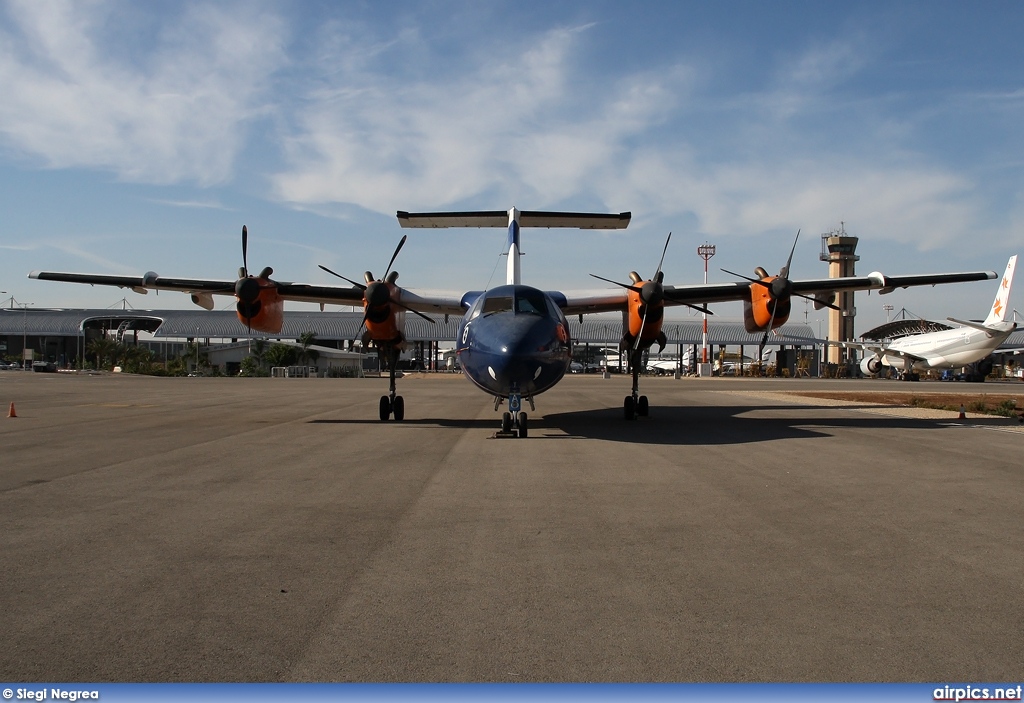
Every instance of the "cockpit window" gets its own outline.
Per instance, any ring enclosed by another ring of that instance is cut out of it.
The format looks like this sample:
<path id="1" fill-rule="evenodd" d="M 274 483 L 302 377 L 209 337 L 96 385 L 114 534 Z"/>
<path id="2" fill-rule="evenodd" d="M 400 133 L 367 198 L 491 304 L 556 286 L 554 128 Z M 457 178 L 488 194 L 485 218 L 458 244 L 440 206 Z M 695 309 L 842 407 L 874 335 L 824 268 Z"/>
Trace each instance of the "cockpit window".
<path id="1" fill-rule="evenodd" d="M 522 291 L 524 290 L 517 291 L 516 304 L 516 313 L 545 315 L 546 308 L 544 297 L 539 291 L 532 290 Z"/>
<path id="2" fill-rule="evenodd" d="M 512 312 L 516 314 L 528 314 L 544 316 L 551 316 L 552 312 L 549 300 L 541 291 L 524 287 L 506 286 L 483 295 L 473 304 L 469 315 L 471 319 L 481 314 L 485 316 L 490 314 Z"/>
<path id="3" fill-rule="evenodd" d="M 501 312 L 511 312 L 513 308 L 512 296 L 488 296 L 484 301 L 482 312 L 486 315 Z"/>

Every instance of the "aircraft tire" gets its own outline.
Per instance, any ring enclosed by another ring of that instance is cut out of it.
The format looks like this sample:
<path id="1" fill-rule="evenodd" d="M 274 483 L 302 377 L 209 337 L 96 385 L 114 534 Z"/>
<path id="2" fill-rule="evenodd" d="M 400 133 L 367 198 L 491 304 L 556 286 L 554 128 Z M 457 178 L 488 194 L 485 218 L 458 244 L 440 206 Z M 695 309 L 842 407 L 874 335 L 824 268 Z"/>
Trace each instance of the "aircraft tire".
<path id="1" fill-rule="evenodd" d="M 394 418 L 394 420 L 400 422 L 404 420 L 404 398 L 401 396 L 396 396 L 392 407 Z"/>
<path id="2" fill-rule="evenodd" d="M 391 414 L 391 404 L 388 396 L 381 396 L 379 403 L 379 416 L 381 421 L 387 421 Z"/>
<path id="3" fill-rule="evenodd" d="M 502 416 L 501 426 L 501 430 L 503 433 L 507 433 L 511 432 L 512 428 L 512 418 L 510 412 L 504 412 Z"/>
<path id="4" fill-rule="evenodd" d="M 623 407 L 624 413 L 624 419 L 631 421 L 636 419 L 635 408 L 635 404 L 632 396 L 625 396 Z"/>
<path id="5" fill-rule="evenodd" d="M 528 434 L 527 423 L 528 418 L 526 412 L 520 412 L 518 416 L 518 434 L 519 438 L 523 439 L 527 438 Z"/>
<path id="6" fill-rule="evenodd" d="M 643 395 L 638 398 L 637 409 L 637 415 L 645 417 L 649 415 L 649 404 L 647 396 Z"/>

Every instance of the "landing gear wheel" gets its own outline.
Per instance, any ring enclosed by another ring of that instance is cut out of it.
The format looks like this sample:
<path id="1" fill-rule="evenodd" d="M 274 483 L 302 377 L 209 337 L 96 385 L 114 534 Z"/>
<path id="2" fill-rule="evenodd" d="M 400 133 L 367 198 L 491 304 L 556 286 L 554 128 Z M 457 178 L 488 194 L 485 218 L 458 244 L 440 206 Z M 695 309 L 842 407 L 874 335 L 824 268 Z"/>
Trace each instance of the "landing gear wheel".
<path id="1" fill-rule="evenodd" d="M 400 422 L 404 420 L 404 398 L 401 396 L 396 396 L 393 401 L 392 408 L 394 420 Z"/>
<path id="2" fill-rule="evenodd" d="M 391 412 L 391 403 L 388 396 L 381 396 L 379 403 L 379 416 L 381 421 L 386 421 L 389 419 Z"/>
<path id="3" fill-rule="evenodd" d="M 649 415 L 649 405 L 647 396 L 643 395 L 639 397 L 637 404 L 637 415 L 645 417 Z"/>
<path id="4" fill-rule="evenodd" d="M 510 433 L 512 429 L 512 418 L 510 412 L 504 412 L 502 416 L 501 425 L 501 431 L 504 433 Z"/>
<path id="5" fill-rule="evenodd" d="M 528 434 L 527 425 L 527 414 L 524 412 L 520 412 L 518 416 L 518 434 L 519 438 L 523 439 L 527 438 Z"/>
<path id="6" fill-rule="evenodd" d="M 636 420 L 635 407 L 635 403 L 632 396 L 625 396 L 623 407 L 624 413 L 624 418 L 628 421 Z"/>

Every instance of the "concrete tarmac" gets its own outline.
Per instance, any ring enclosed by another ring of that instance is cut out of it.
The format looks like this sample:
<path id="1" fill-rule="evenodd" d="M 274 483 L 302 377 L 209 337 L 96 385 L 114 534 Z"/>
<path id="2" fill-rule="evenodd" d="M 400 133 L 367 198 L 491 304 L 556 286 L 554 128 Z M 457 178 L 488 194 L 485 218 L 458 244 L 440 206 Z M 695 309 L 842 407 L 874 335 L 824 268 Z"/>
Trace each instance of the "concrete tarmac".
<path id="1" fill-rule="evenodd" d="M 880 413 L 876 408 L 776 395 L 779 390 L 874 388 L 873 382 L 739 379 L 643 379 L 652 417 L 625 423 L 621 409 L 629 378 L 570 377 L 538 399 L 527 440 L 492 439 L 499 420 L 491 400 L 458 375 L 410 376 L 398 381 L 407 406 L 405 423 L 376 420 L 386 379 L 173 379 L 2 372 L 0 408 L 15 402 L 18 418 L 0 420 L 0 681 L 218 681 L 599 682 L 674 681 L 1011 681 L 1024 677 L 1024 436 L 1013 421 L 937 419 Z M 1024 393 L 1020 383 L 985 385 L 992 392 Z M 979 392 L 974 384 L 944 384 L 935 390 Z"/>

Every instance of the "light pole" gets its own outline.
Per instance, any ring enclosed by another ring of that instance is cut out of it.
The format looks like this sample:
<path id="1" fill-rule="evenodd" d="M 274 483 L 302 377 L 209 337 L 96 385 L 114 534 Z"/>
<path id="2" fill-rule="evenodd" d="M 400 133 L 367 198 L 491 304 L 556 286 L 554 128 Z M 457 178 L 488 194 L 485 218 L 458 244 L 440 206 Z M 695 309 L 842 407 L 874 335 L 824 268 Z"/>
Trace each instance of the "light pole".
<path id="1" fill-rule="evenodd" d="M 17 303 L 23 308 L 23 336 L 22 359 L 22 370 L 27 370 L 28 366 L 26 365 L 27 359 L 27 307 L 33 303 Z"/>
<path id="2" fill-rule="evenodd" d="M 708 271 L 708 260 L 715 255 L 716 249 L 715 245 L 710 245 L 706 243 L 697 247 L 698 254 L 704 261 L 704 284 L 707 285 Z M 702 363 L 708 363 L 707 315 L 705 311 L 702 315 Z"/>
<path id="3" fill-rule="evenodd" d="M 886 318 L 887 324 L 890 320 L 890 314 L 894 307 L 893 305 L 889 304 L 884 304 L 883 307 L 886 313 Z"/>

